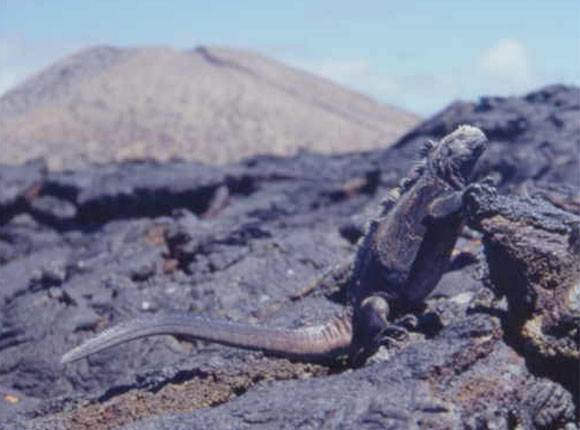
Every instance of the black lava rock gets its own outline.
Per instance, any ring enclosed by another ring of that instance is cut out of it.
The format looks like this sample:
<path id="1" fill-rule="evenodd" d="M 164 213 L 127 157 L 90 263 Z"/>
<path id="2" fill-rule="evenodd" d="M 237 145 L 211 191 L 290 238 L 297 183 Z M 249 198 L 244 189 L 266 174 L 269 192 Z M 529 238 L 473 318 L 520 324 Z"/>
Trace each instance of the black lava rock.
<path id="1" fill-rule="evenodd" d="M 237 164 L 218 167 L 182 162 L 163 164 L 147 162 L 95 166 L 77 171 L 48 173 L 40 162 L 18 167 L 0 166 L 0 428 L 182 429 L 199 428 L 506 428 L 575 428 L 577 381 L 566 382 L 544 353 L 557 344 L 560 362 L 571 359 L 576 281 L 565 284 L 566 301 L 556 299 L 558 315 L 543 313 L 538 297 L 562 290 L 539 281 L 532 257 L 560 244 L 527 243 L 529 252 L 516 253 L 516 238 L 540 238 L 544 232 L 565 238 L 566 252 L 573 252 L 580 240 L 573 221 L 579 205 L 578 151 L 580 135 L 580 89 L 553 85 L 520 98 L 485 98 L 476 103 L 456 103 L 419 126 L 389 149 L 329 157 L 305 152 L 290 158 L 258 156 Z M 384 193 L 412 167 L 422 140 L 442 137 L 463 122 L 484 128 L 492 144 L 480 167 L 479 177 L 494 176 L 501 196 L 472 202 L 471 229 L 460 241 L 451 268 L 419 314 L 419 331 L 398 346 L 380 350 L 364 367 L 354 370 L 287 361 L 216 345 L 158 337 L 132 342 L 63 368 L 58 361 L 65 351 L 110 325 L 136 315 L 178 309 L 242 321 L 286 327 L 323 321 L 340 309 L 344 298 L 340 291 L 308 288 L 328 269 L 353 256 L 354 244 L 362 232 L 361 214 L 372 213 Z M 545 258 L 555 280 L 572 256 L 564 254 Z M 507 256 L 522 274 L 513 290 L 505 284 Z M 522 338 L 520 330 L 540 315 L 539 338 Z M 509 225 L 503 237 L 494 214 L 504 216 Z M 507 295 L 507 306 L 488 292 L 490 286 L 495 295 Z M 531 234 L 517 230 L 517 216 Z"/>

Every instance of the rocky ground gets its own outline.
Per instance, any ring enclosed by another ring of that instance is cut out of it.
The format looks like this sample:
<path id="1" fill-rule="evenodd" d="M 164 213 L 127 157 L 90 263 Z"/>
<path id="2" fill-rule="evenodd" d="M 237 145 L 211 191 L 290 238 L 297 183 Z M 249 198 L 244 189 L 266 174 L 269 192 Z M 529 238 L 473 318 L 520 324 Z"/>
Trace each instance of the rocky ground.
<path id="1" fill-rule="evenodd" d="M 540 429 L 577 428 L 579 386 L 578 327 L 580 320 L 580 204 L 578 160 L 580 141 L 580 89 L 553 85 L 521 98 L 486 98 L 476 103 L 456 103 L 420 125 L 389 149 L 348 155 L 326 156 L 304 153 L 291 158 L 259 157 L 217 168 L 195 163 L 143 163 L 104 165 L 73 171 L 49 172 L 41 162 L 0 169 L 0 428 L 54 429 L 327 428 L 536 428 Z M 377 352 L 362 368 L 350 369 L 339 363 L 331 367 L 285 360 L 217 345 L 158 337 L 132 342 L 65 367 L 59 363 L 61 354 L 105 327 L 139 314 L 178 309 L 246 322 L 291 327 L 323 321 L 343 306 L 343 292 L 323 286 L 311 288 L 322 273 L 353 256 L 354 245 L 385 191 L 395 185 L 412 165 L 423 139 L 441 137 L 463 122 L 482 127 L 492 142 L 480 166 L 479 177 L 492 176 L 499 191 L 484 186 L 470 194 L 465 214 L 468 225 L 453 257 L 451 268 L 420 312 L 421 325 L 404 344 Z"/>

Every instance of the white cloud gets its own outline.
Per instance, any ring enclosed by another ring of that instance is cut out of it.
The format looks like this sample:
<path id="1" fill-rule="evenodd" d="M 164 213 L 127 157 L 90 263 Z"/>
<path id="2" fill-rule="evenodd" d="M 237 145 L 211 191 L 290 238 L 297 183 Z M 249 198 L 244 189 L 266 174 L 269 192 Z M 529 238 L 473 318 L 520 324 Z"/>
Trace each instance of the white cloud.
<path id="1" fill-rule="evenodd" d="M 332 57 L 313 58 L 306 53 L 269 53 L 283 61 L 332 80 L 340 84 L 369 95 L 385 102 L 425 115 L 429 115 L 442 108 L 455 99 L 474 100 L 483 95 L 500 95 L 523 94 L 544 84 L 565 80 L 564 70 L 546 74 L 544 70 L 536 70 L 525 45 L 517 39 L 498 39 L 483 51 L 472 51 L 469 58 L 459 57 L 450 63 L 432 64 L 417 62 L 415 68 L 403 72 L 400 66 L 396 73 L 375 63 L 372 58 Z M 90 44 L 86 41 L 32 41 L 21 35 L 8 35 L 0 38 L 0 94 L 22 81 L 27 76 L 82 46 Z M 570 81 L 579 82 L 577 74 L 570 75 Z"/>
<path id="2" fill-rule="evenodd" d="M 0 35 L 0 96 L 13 87 L 23 81 L 27 77 L 66 55 L 77 48 L 80 44 L 58 41 L 44 40 L 40 42 L 31 40 L 19 34 L 10 34 L 5 36 Z"/>
<path id="3" fill-rule="evenodd" d="M 397 96 L 401 90 L 401 86 L 395 77 L 389 76 L 375 69 L 368 61 L 359 59 L 350 60 L 346 59 L 323 59 L 317 60 L 287 59 L 288 62 L 300 68 L 327 78 L 351 88 L 358 90 L 377 97 L 388 99 Z"/>
<path id="4" fill-rule="evenodd" d="M 317 59 L 291 58 L 285 57 L 283 61 L 331 80 L 362 93 L 367 94 L 377 99 L 422 115 L 429 115 L 442 108 L 455 98 L 461 97 L 465 90 L 471 82 L 469 73 L 450 73 L 446 71 L 433 72 L 429 70 L 425 71 L 418 70 L 406 75 L 391 73 L 382 70 L 369 61 L 362 59 L 347 59 L 327 58 Z"/>
<path id="5" fill-rule="evenodd" d="M 500 39 L 481 52 L 473 52 L 471 58 L 461 58 L 444 68 L 438 67 L 410 70 L 405 74 L 395 74 L 381 69 L 366 59 L 346 59 L 328 58 L 324 59 L 284 58 L 285 61 L 351 88 L 370 95 L 378 99 L 424 115 L 429 115 L 443 108 L 455 99 L 474 100 L 483 95 L 495 95 L 502 96 L 523 94 L 553 80 L 540 79 L 540 74 L 536 73 L 525 45 L 517 40 L 511 39 Z"/>
<path id="6" fill-rule="evenodd" d="M 12 69 L 7 69 L 3 67 L 0 70 L 0 96 L 6 91 L 14 86 L 18 81 L 19 73 Z"/>
<path id="7" fill-rule="evenodd" d="M 0 95 L 13 86 L 18 81 L 19 75 L 23 72 L 22 68 L 14 64 L 14 58 L 18 57 L 18 44 L 6 38 L 0 38 Z"/>
<path id="8" fill-rule="evenodd" d="M 503 87 L 508 87 L 516 90 L 527 89 L 536 83 L 536 75 L 531 64 L 526 47 L 519 41 L 512 39 L 501 39 L 494 45 L 482 53 L 479 61 L 481 67 L 485 73 Z"/>
<path id="9" fill-rule="evenodd" d="M 11 53 L 12 49 L 12 47 L 8 40 L 0 38 L 0 64 L 3 64 L 9 57 Z"/>

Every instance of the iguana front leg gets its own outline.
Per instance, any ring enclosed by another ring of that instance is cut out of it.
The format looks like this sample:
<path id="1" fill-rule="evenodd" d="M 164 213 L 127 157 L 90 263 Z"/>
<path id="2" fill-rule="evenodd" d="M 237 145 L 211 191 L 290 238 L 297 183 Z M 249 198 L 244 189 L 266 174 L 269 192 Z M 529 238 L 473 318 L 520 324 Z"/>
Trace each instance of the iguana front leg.
<path id="1" fill-rule="evenodd" d="M 430 217 L 436 220 L 440 220 L 462 211 L 466 204 L 464 199 L 469 198 L 470 194 L 479 192 L 481 188 L 492 189 L 495 183 L 495 179 L 492 177 L 487 177 L 482 180 L 483 181 L 471 183 L 462 190 L 453 192 L 436 199 L 429 205 L 428 212 Z"/>
<path id="2" fill-rule="evenodd" d="M 464 191 L 455 191 L 432 201 L 428 208 L 428 213 L 431 218 L 435 220 L 441 220 L 458 213 L 463 209 L 463 201 Z"/>

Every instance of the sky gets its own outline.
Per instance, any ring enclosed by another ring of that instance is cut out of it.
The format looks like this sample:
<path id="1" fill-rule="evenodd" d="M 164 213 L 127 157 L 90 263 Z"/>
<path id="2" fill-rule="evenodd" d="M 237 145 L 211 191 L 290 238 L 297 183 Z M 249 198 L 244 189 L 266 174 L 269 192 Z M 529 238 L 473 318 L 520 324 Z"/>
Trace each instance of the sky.
<path id="1" fill-rule="evenodd" d="M 249 49 L 328 78 L 380 100 L 425 116 L 432 114 L 456 99 L 473 100 L 484 95 L 508 96 L 522 94 L 548 84 L 561 83 L 580 85 L 580 0 L 469 0 L 378 1 L 224 0 L 220 1 L 86 0 L 0 0 L 0 94 L 57 60 L 86 47 L 103 44 L 121 46 L 167 45 L 186 50 L 198 45 L 219 45 Z"/>

